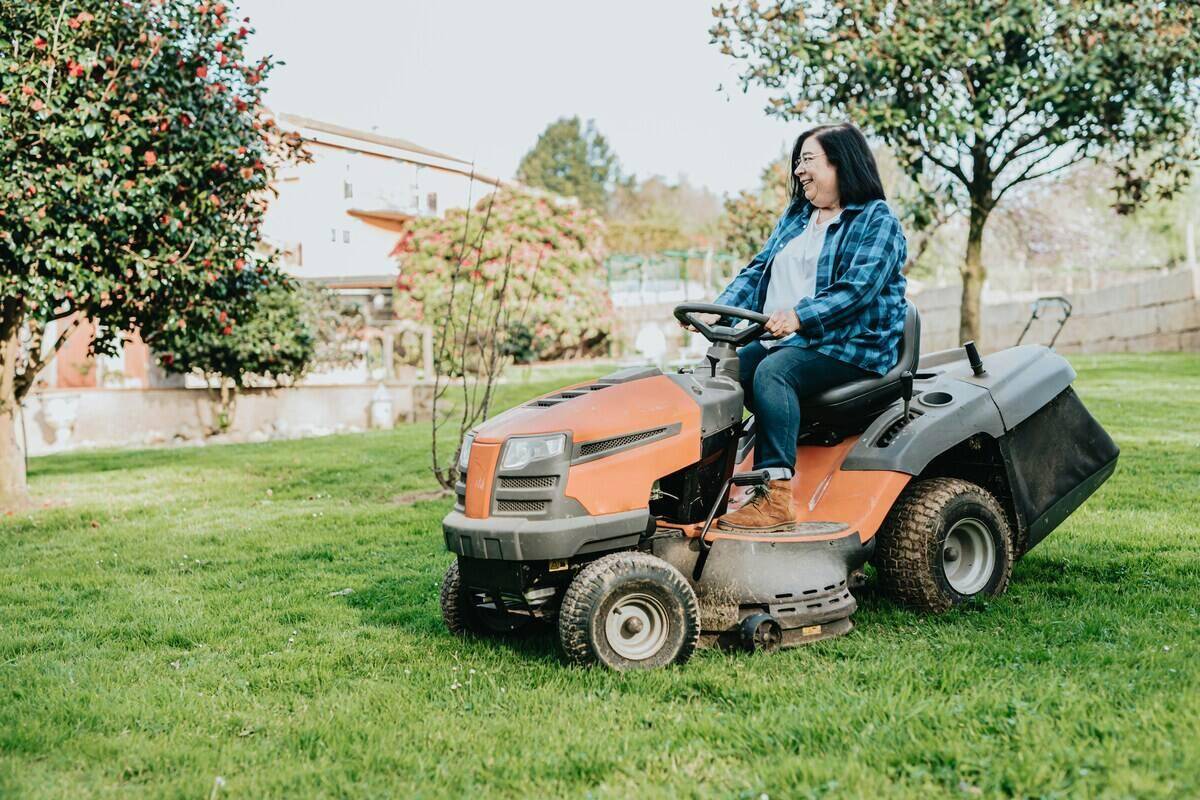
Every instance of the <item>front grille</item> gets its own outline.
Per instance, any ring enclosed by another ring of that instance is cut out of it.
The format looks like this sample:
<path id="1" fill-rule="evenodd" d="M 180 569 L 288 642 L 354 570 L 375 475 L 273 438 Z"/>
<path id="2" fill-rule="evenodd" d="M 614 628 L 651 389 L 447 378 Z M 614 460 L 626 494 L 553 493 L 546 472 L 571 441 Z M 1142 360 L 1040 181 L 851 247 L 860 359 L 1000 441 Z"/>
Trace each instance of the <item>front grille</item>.
<path id="1" fill-rule="evenodd" d="M 552 488 L 557 484 L 558 476 L 500 476 L 499 483 L 500 488 L 513 489 L 541 489 Z"/>
<path id="2" fill-rule="evenodd" d="M 530 500 L 496 499 L 496 511 L 502 513 L 512 513 L 535 514 L 543 513 L 549 501 L 543 500 Z"/>
<path id="3" fill-rule="evenodd" d="M 581 445 L 579 454 L 582 459 L 600 453 L 612 450 L 616 450 L 663 434 L 668 429 L 664 427 L 619 437 L 585 443 Z"/>

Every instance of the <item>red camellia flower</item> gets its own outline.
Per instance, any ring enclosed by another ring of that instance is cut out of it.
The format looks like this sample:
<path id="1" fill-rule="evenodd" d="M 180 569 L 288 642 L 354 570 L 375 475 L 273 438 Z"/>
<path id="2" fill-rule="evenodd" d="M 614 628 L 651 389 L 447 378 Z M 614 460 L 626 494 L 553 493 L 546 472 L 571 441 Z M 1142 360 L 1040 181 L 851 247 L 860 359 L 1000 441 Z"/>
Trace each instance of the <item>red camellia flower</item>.
<path id="1" fill-rule="evenodd" d="M 228 315 L 226 311 L 221 311 L 219 315 L 219 321 L 222 323 L 226 323 L 228 320 Z"/>
<path id="2" fill-rule="evenodd" d="M 73 29 L 77 29 L 80 27 L 80 23 L 77 18 L 73 18 L 68 21 L 67 25 Z"/>
<path id="3" fill-rule="evenodd" d="M 135 69 L 139 68 L 141 64 L 140 59 L 134 56 L 130 63 L 131 67 Z"/>
<path id="4" fill-rule="evenodd" d="M 206 66 L 202 65 L 196 69 L 195 75 L 199 78 L 203 78 L 207 77 L 208 71 Z"/>
<path id="5" fill-rule="evenodd" d="M 218 16 L 224 15 L 226 11 L 226 6 L 222 3 L 217 3 L 213 8 L 213 12 Z"/>
<path id="6" fill-rule="evenodd" d="M 34 112 L 42 110 L 44 106 L 43 102 L 39 98 L 32 101 L 30 106 Z"/>
<path id="7" fill-rule="evenodd" d="M 85 71 L 82 65 L 72 61 L 68 61 L 68 72 L 71 78 L 78 78 L 83 76 Z"/>
<path id="8" fill-rule="evenodd" d="M 157 156 L 154 150 L 148 150 L 144 155 L 144 161 L 147 167 L 151 167 L 155 165 L 157 161 Z"/>
<path id="9" fill-rule="evenodd" d="M 34 40 L 33 44 L 36 49 L 43 50 L 47 47 L 47 42 L 42 37 L 38 36 Z"/>
<path id="10" fill-rule="evenodd" d="M 227 336 L 232 334 L 233 331 L 232 326 L 227 325 L 223 328 L 222 333 Z"/>
<path id="11" fill-rule="evenodd" d="M 8 105 L 9 100 L 6 94 L 0 92 L 0 106 L 4 105 Z"/>
<path id="12" fill-rule="evenodd" d="M 235 267 L 240 271 L 245 268 L 245 261 L 242 259 L 237 259 L 235 262 Z"/>
<path id="13" fill-rule="evenodd" d="M 23 85 L 21 89 L 22 93 L 26 96 L 32 96 L 35 92 L 34 87 L 27 85 Z"/>

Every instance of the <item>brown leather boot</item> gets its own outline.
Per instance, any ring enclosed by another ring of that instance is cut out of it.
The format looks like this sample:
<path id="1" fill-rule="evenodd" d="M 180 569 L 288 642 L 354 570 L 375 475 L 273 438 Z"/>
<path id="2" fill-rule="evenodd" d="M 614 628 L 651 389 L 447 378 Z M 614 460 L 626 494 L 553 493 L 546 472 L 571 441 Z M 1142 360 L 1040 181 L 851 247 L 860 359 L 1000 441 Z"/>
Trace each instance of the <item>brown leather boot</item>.
<path id="1" fill-rule="evenodd" d="M 796 523 L 790 479 L 770 480 L 767 485 L 753 487 L 751 499 L 737 510 L 721 517 L 717 524 L 718 529 L 761 533 L 792 529 Z"/>

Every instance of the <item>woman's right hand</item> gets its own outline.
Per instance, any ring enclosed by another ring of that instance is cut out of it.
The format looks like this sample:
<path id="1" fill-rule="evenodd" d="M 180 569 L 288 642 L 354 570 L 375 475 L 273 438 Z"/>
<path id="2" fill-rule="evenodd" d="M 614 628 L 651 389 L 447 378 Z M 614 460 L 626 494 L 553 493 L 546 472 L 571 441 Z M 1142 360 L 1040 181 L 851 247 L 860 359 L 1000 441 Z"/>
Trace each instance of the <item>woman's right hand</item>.
<path id="1" fill-rule="evenodd" d="M 698 319 L 705 324 L 710 325 L 714 325 L 721 319 L 721 315 L 712 313 L 693 313 L 692 316 Z M 680 321 L 680 325 L 687 330 L 697 332 L 697 329 L 692 325 L 686 322 Z"/>

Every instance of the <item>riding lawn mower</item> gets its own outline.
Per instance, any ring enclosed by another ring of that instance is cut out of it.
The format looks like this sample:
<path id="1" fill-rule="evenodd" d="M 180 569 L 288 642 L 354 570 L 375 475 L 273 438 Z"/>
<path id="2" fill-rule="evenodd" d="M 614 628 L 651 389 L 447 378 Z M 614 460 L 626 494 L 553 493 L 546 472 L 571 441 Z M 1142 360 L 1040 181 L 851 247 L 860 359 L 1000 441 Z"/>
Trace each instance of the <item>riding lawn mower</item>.
<path id="1" fill-rule="evenodd" d="M 698 645 L 772 651 L 849 633 L 856 605 L 854 576 L 870 561 L 883 595 L 919 611 L 936 613 L 1007 590 L 1013 564 L 1049 534 L 1114 472 L 1119 449 L 1070 388 L 1076 374 L 1066 360 L 1042 345 L 1018 345 L 981 358 L 973 344 L 920 356 L 918 313 L 909 303 L 897 364 L 885 375 L 839 385 L 803 402 L 793 490 L 798 520 L 791 530 L 758 534 L 718 528 L 713 522 L 769 478 L 752 469 L 756 420 L 744 416 L 736 349 L 768 334 L 763 314 L 731 307 L 685 302 L 674 313 L 711 343 L 702 362 L 667 374 L 655 367 L 632 367 L 540 397 L 490 419 L 468 434 L 462 449 L 456 506 L 443 520 L 445 545 L 456 557 L 442 581 L 441 604 L 445 624 L 454 634 L 505 635 L 539 623 L 555 624 L 563 651 L 570 661 L 619 669 L 653 668 L 687 660 Z M 706 322 L 700 315 L 719 314 L 720 324 Z"/>

